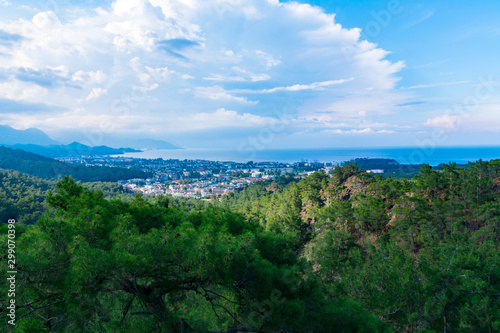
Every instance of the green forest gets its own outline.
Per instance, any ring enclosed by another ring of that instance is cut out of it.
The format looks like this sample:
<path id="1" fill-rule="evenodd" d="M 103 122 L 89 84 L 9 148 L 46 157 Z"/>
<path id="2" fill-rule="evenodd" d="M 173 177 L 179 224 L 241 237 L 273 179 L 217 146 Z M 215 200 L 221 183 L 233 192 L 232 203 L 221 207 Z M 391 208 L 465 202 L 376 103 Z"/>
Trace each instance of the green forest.
<path id="1" fill-rule="evenodd" d="M 147 178 L 153 175 L 150 173 L 132 169 L 106 167 L 98 166 L 88 166 L 66 163 L 19 149 L 13 149 L 0 146 L 0 169 L 14 170 L 36 177 L 49 180 L 60 179 L 65 175 L 69 175 L 75 179 L 84 182 L 96 182 L 100 181 L 107 182 L 114 182 L 121 180 L 136 178 Z"/>
<path id="2" fill-rule="evenodd" d="M 466 168 L 444 163 L 437 171 L 424 164 L 412 179 L 382 178 L 359 169 L 357 163 L 349 163 L 329 174 L 320 171 L 300 180 L 287 176 L 249 186 L 241 191 L 210 201 L 173 199 L 169 197 L 147 198 L 120 193 L 119 188 L 107 183 L 80 184 L 68 176 L 55 184 L 12 172 L 2 172 L 2 217 L 9 217 L 9 209 L 17 213 L 16 238 L 17 292 L 15 330 L 5 322 L 1 323 L 3 331 L 28 332 L 431 332 L 500 332 L 500 165 L 498 161 L 470 163 Z M 4 220 L 0 232 L 3 250 L 2 275 L 6 275 L 7 227 Z M 6 313 L 7 283 L 1 282 L 0 312 Z M 29 200 L 10 200 L 14 196 L 32 195 Z"/>

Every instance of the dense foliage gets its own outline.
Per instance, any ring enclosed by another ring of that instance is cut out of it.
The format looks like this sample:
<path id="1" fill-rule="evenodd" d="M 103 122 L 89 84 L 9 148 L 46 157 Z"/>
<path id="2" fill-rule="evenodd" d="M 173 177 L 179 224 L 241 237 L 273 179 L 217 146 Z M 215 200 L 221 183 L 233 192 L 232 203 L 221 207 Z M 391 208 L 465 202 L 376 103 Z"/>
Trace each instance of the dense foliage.
<path id="1" fill-rule="evenodd" d="M 55 331 L 62 332 L 237 332 L 236 328 L 249 332 L 370 332 L 385 331 L 408 332 L 498 332 L 500 327 L 500 165 L 498 161 L 472 163 L 466 168 L 447 163 L 436 170 L 425 164 L 413 179 L 396 180 L 366 173 L 353 163 L 334 169 L 331 174 L 319 171 L 301 180 L 284 177 L 250 186 L 240 192 L 225 196 L 216 202 L 124 196 L 111 187 L 106 190 L 118 199 L 106 199 L 101 192 L 83 188 L 68 177 L 58 184 L 56 193 L 50 193 L 47 199 L 48 210 L 36 225 L 18 228 L 19 303 L 17 332 Z M 4 296 L 0 296 L 0 311 L 4 310 Z M 0 228 L 0 235 L 5 238 L 6 232 Z"/>
<path id="2" fill-rule="evenodd" d="M 17 172 L 0 169 L 0 221 L 6 222 L 9 219 L 15 219 L 18 223 L 27 224 L 33 224 L 37 222 L 42 215 L 47 209 L 45 202 L 49 190 L 54 190 L 56 185 L 56 181 L 45 180 Z M 124 200 L 132 201 L 135 196 L 125 193 L 121 185 L 116 183 L 104 182 L 92 182 L 81 184 L 85 187 L 91 190 L 97 190 L 102 192 L 106 198 L 120 198 Z"/>
<path id="3" fill-rule="evenodd" d="M 333 300 L 340 296 L 359 301 L 364 307 L 399 331 L 418 332 L 494 332 L 500 330 L 500 203 L 499 161 L 485 162 L 480 161 L 461 169 L 454 164 L 442 165 L 440 170 L 433 170 L 429 165 L 423 165 L 419 174 L 412 180 L 385 179 L 360 171 L 354 163 L 335 169 L 332 175 L 316 173 L 276 194 L 257 192 L 251 198 L 245 193 L 245 202 L 236 198 L 222 201 L 270 230 L 292 236 L 296 248 L 304 248 L 301 255 L 307 258 L 312 270 L 329 287 L 328 297 Z"/>
<path id="4" fill-rule="evenodd" d="M 418 174 L 422 164 L 399 164 L 396 160 L 392 159 L 380 158 L 357 158 L 351 161 L 356 163 L 359 169 L 370 170 L 376 169 L 380 169 L 384 171 L 383 175 L 384 177 L 401 178 L 411 178 L 417 174 Z"/>
<path id="5" fill-rule="evenodd" d="M 44 179 L 59 179 L 66 175 L 71 175 L 74 179 L 86 182 L 100 181 L 113 182 L 126 179 L 151 177 L 152 174 L 139 170 L 120 168 L 93 166 L 86 167 L 82 165 L 69 164 L 18 149 L 12 149 L 0 146 L 0 169 L 15 170 L 33 176 Z"/>
<path id="6" fill-rule="evenodd" d="M 321 332 L 332 330 L 337 332 L 386 331 L 384 324 L 356 303 L 340 297 L 327 302 L 323 284 L 308 268 L 306 261 L 297 257 L 292 248 L 292 242 L 287 236 L 266 232 L 259 224 L 246 221 L 242 215 L 212 206 L 205 209 L 188 212 L 170 204 L 168 198 L 160 198 L 155 205 L 147 203 L 139 195 L 133 203 L 105 200 L 101 192 L 87 190 L 66 177 L 46 199 L 52 210 L 19 236 L 17 241 L 18 301 L 16 332 L 52 331 L 63 332 L 182 332 L 230 331 L 235 327 L 244 327 L 253 331 L 312 331 Z M 6 232 L 2 229 L 2 244 L 6 243 Z M 6 295 L 6 286 L 2 286 L 1 295 Z M 3 302 L 1 310 L 6 310 Z"/>
<path id="7" fill-rule="evenodd" d="M 25 175 L 15 171 L 11 172 L 0 169 L 0 221 L 5 222 L 10 219 L 15 219 L 19 222 L 25 224 L 35 224 L 46 209 L 45 200 L 48 190 L 55 186 L 55 182 L 47 181 Z"/>

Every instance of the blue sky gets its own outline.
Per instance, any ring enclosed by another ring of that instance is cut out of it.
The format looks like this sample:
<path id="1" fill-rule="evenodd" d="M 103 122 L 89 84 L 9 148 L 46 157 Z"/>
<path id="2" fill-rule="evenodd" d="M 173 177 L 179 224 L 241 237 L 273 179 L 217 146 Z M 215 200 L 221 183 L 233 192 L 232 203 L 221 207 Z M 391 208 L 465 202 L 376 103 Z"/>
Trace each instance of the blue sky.
<path id="1" fill-rule="evenodd" d="M 500 44 L 500 1 L 354 1 L 146 0 L 86 1 L 65 0 L 43 1 L 20 1 L 0 0 L 0 123 L 20 129 L 35 127 L 64 142 L 76 140 L 93 145 L 103 144 L 118 137 L 162 139 L 184 147 L 259 149 L 287 147 L 334 147 L 500 145 L 500 63 L 498 59 Z"/>

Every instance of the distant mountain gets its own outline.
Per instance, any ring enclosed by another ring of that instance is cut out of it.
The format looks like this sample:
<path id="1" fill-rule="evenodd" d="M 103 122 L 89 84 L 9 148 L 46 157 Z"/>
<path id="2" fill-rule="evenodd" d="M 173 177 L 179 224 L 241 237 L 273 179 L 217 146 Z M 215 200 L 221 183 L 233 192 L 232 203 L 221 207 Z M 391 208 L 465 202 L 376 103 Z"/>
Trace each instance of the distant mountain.
<path id="1" fill-rule="evenodd" d="M 108 146 L 115 147 L 130 147 L 136 149 L 144 150 L 151 149 L 183 149 L 180 147 L 172 144 L 168 142 L 162 140 L 148 139 L 140 139 L 121 137 L 116 137 L 107 135 L 103 137 L 103 138 L 101 143 Z M 83 142 L 87 142 L 84 140 L 78 141 Z"/>
<path id="2" fill-rule="evenodd" d="M 129 142 L 125 145 L 127 146 L 138 149 L 183 149 L 168 142 L 162 140 L 146 139 L 140 139 L 138 140 L 126 140 Z"/>
<path id="3" fill-rule="evenodd" d="M 152 176 L 152 173 L 134 169 L 129 169 L 114 167 L 88 166 L 66 163 L 18 149 L 13 149 L 0 146 L 0 169 L 13 170 L 44 179 L 57 179 L 69 175 L 76 179 L 84 182 L 101 181 L 115 182 L 119 180 L 123 180 L 137 178 L 148 178 Z"/>
<path id="4" fill-rule="evenodd" d="M 35 144 L 44 146 L 47 145 L 56 145 L 61 144 L 48 136 L 42 131 L 38 129 L 34 128 L 30 128 L 25 130 L 17 130 L 9 126 L 5 125 L 0 125 L 0 144 L 4 145 L 27 144 Z"/>
<path id="5" fill-rule="evenodd" d="M 32 128 L 24 130 L 18 130 L 6 125 L 0 125 L 0 145 L 17 148 L 50 157 L 65 156 L 98 155 L 104 155 L 121 154 L 127 152 L 137 152 L 137 149 L 183 149 L 163 140 L 145 139 L 136 139 L 124 136 L 117 136 L 108 134 L 101 137 L 98 142 L 89 142 L 90 139 L 82 133 L 75 133 L 67 134 L 60 138 L 61 142 L 56 141 L 52 139 L 40 129 Z M 109 148 L 111 147 L 131 147 L 129 148 Z M 66 143 L 73 142 L 66 145 L 60 143 Z M 99 146 L 94 147 L 95 144 L 99 144 Z"/>
<path id="6" fill-rule="evenodd" d="M 141 150 L 148 149 L 182 149 L 182 148 L 166 141 L 153 139 L 137 138 L 127 136 L 111 134 L 102 135 L 93 141 L 82 133 L 68 133 L 58 138 L 63 143 L 69 143 L 75 141 L 88 145 L 94 146 L 95 145 L 104 145 L 110 147 L 128 147 Z"/>
<path id="7" fill-rule="evenodd" d="M 21 149 L 33 153 L 48 157 L 65 157 L 88 156 L 115 155 L 131 152 L 139 152 L 141 151 L 130 148 L 118 148 L 118 149 L 105 146 L 92 147 L 76 142 L 74 142 L 68 145 L 56 145 L 44 146 L 32 144 L 21 144 L 9 145 L 10 148 Z"/>

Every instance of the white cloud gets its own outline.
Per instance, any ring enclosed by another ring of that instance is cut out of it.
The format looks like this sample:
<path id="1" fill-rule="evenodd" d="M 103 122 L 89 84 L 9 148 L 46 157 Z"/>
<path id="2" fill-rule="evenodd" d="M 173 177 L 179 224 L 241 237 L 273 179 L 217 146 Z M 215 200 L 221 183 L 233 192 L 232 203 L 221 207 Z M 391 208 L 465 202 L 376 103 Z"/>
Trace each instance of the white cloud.
<path id="1" fill-rule="evenodd" d="M 181 117 L 180 119 L 185 121 L 193 125 L 198 129 L 220 127 L 253 127 L 264 126 L 275 123 L 279 120 L 271 117 L 264 117 L 249 113 L 238 114 L 238 112 L 222 108 L 210 113 L 198 113 L 189 117 Z"/>
<path id="2" fill-rule="evenodd" d="M 327 134 L 357 134 L 355 135 L 364 134 L 391 134 L 396 132 L 389 130 L 376 130 L 376 131 L 371 128 L 365 128 L 363 129 L 352 129 L 348 130 L 334 129 L 321 131 L 320 133 Z"/>
<path id="3" fill-rule="evenodd" d="M 35 25 L 37 29 L 44 30 L 50 30 L 57 29 L 61 28 L 61 23 L 59 19 L 55 13 L 51 11 L 46 11 L 48 12 L 42 12 L 35 15 L 32 20 L 33 24 Z"/>
<path id="4" fill-rule="evenodd" d="M 389 52 L 372 43 L 360 39 L 360 28 L 346 29 L 336 22 L 334 15 L 327 14 L 318 7 L 292 2 L 240 0 L 236 1 L 198 0 L 115 0 L 110 7 L 94 8 L 84 2 L 62 7 L 57 11 L 36 12 L 31 19 L 14 18 L 0 21 L 0 29 L 23 41 L 0 49 L 1 56 L 0 68 L 11 74 L 22 68 L 40 72 L 51 69 L 58 84 L 20 81 L 12 75 L 0 79 L 0 97 L 31 103 L 41 102 L 72 110 L 79 103 L 90 101 L 85 112 L 71 112 L 74 125 L 90 126 L 103 116 L 116 117 L 112 112 L 123 110 L 124 123 L 161 134 L 163 128 L 173 128 L 169 122 L 180 117 L 200 123 L 202 118 L 219 119 L 221 124 L 243 122 L 256 125 L 266 121 L 273 109 L 288 106 L 290 117 L 312 119 L 327 123 L 349 119 L 365 119 L 374 114 L 389 114 L 410 94 L 395 89 L 403 63 L 386 59 Z M 55 119 L 62 115 L 60 110 L 54 112 L 53 117 L 41 116 L 37 125 L 43 129 L 43 119 Z M 196 126 L 186 120 L 182 129 L 188 131 Z M 309 126 L 297 120 L 294 126 Z M 220 109 L 215 113 L 207 113 L 207 109 Z M 88 120 L 78 123 L 78 116 Z M 277 92 L 288 92 L 281 98 Z M 238 107 L 238 111 L 226 111 Z M 52 129 L 56 122 L 50 122 Z"/>
<path id="5" fill-rule="evenodd" d="M 107 89 L 101 88 L 93 88 L 89 95 L 87 96 L 86 100 L 89 101 L 93 99 L 96 99 L 103 95 L 107 93 Z"/>
<path id="6" fill-rule="evenodd" d="M 265 81 L 271 79 L 271 76 L 267 74 L 255 74 L 248 71 L 242 68 L 238 67 L 233 67 L 231 71 L 235 74 L 232 76 L 226 76 L 219 74 L 213 74 L 209 77 L 204 78 L 205 80 L 212 81 L 226 81 L 245 82 L 249 81 L 254 82 Z"/>
<path id="7" fill-rule="evenodd" d="M 0 98 L 4 98 L 18 101 L 35 102 L 45 102 L 45 97 L 48 93 L 48 89 L 35 84 L 30 82 L 24 82 L 17 80 L 10 80 L 6 82 L 0 82 Z"/>
<path id="8" fill-rule="evenodd" d="M 280 60 L 272 58 L 274 57 L 261 50 L 256 50 L 255 52 L 258 57 L 263 59 L 265 61 L 265 65 L 267 69 L 278 65 L 282 63 Z"/>
<path id="9" fill-rule="evenodd" d="M 455 81 L 453 82 L 446 82 L 431 84 L 424 84 L 412 86 L 411 86 L 406 89 L 413 89 L 426 88 L 430 88 L 442 86 L 446 86 L 460 84 L 468 83 L 471 81 Z"/>
<path id="10" fill-rule="evenodd" d="M 230 101 L 234 101 L 247 104 L 256 104 L 258 101 L 248 101 L 248 98 L 234 96 L 227 92 L 223 87 L 219 86 L 212 86 L 208 87 L 196 87 L 196 97 L 214 100 Z"/>
<path id="11" fill-rule="evenodd" d="M 451 129 L 455 128 L 457 121 L 457 117 L 448 115 L 442 115 L 444 116 L 440 116 L 433 118 L 431 118 L 426 121 L 425 125 L 433 127 L 447 129 Z"/>
<path id="12" fill-rule="evenodd" d="M 358 135 L 363 134 L 390 134 L 394 133 L 394 131 L 388 130 L 378 130 L 376 131 L 371 128 L 365 128 L 363 129 L 352 129 L 348 130 L 334 129 L 321 131 L 320 133 L 325 134 L 354 134 Z"/>
<path id="13" fill-rule="evenodd" d="M 276 87 L 274 88 L 261 90 L 256 92 L 263 93 L 272 93 L 285 91 L 294 92 L 306 90 L 321 90 L 325 87 L 331 86 L 332 85 L 336 85 L 348 82 L 353 80 L 355 78 L 351 78 L 347 79 L 334 80 L 319 82 L 315 82 L 311 84 L 296 84 L 291 86 L 283 87 Z"/>
<path id="14" fill-rule="evenodd" d="M 199 35 L 200 30 L 199 26 L 188 21 L 183 18 L 184 13 L 194 9 L 189 3 L 176 4 L 166 1 L 124 0 L 116 0 L 112 6 L 112 11 L 109 16 L 110 22 L 104 27 L 104 31 L 114 36 L 113 41 L 114 45 L 121 51 L 130 52 L 142 49 L 153 51 L 160 41 L 183 38 L 190 40 L 200 40 L 204 39 Z"/>
<path id="15" fill-rule="evenodd" d="M 85 72 L 81 70 L 80 70 L 72 74 L 72 80 L 76 82 L 79 82 L 87 84 L 102 84 L 106 80 L 108 76 L 101 70 Z"/>
<path id="16" fill-rule="evenodd" d="M 431 10 L 425 14 L 420 18 L 415 21 L 411 22 L 404 26 L 401 30 L 404 30 L 419 24 L 423 22 L 428 19 L 434 15 L 434 11 Z"/>

